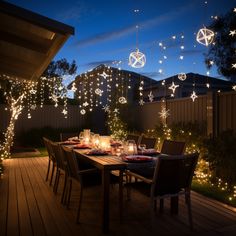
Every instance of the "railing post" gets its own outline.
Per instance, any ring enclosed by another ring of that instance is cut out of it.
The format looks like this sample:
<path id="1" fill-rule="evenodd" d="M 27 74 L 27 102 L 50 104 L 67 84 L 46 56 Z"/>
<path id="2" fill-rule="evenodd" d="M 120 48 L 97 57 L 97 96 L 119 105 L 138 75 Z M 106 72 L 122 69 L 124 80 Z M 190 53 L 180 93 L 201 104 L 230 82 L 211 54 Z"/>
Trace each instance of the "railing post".
<path id="1" fill-rule="evenodd" d="M 219 127 L 219 123 L 218 106 L 218 98 L 217 93 L 213 92 L 208 92 L 207 95 L 207 135 L 210 136 L 215 137 L 218 135 Z"/>

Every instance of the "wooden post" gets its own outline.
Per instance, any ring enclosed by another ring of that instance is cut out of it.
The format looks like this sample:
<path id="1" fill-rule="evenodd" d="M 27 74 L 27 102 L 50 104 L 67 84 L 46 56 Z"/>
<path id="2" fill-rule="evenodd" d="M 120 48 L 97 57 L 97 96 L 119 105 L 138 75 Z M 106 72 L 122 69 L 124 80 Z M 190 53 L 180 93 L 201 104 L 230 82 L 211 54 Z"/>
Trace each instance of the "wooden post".
<path id="1" fill-rule="evenodd" d="M 218 98 L 217 93 L 212 92 L 208 92 L 207 95 L 207 135 L 210 136 L 215 137 L 218 135 L 219 127 L 218 116 L 219 118 L 218 111 Z"/>

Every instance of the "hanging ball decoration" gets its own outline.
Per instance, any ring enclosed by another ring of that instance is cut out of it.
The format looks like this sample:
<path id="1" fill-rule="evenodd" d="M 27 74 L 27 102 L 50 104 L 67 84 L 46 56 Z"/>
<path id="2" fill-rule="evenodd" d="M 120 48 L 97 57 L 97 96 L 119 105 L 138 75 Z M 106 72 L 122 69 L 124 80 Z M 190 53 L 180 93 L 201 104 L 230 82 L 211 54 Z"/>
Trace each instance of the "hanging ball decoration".
<path id="1" fill-rule="evenodd" d="M 119 97 L 118 102 L 119 100 L 119 103 L 123 104 L 127 103 L 127 99 L 126 98 L 122 96 L 123 97 Z"/>
<path id="2" fill-rule="evenodd" d="M 85 115 L 86 111 L 87 110 L 83 109 L 79 112 L 83 115 Z"/>
<path id="3" fill-rule="evenodd" d="M 186 80 L 187 76 L 185 73 L 179 73 L 178 75 L 178 79 L 182 81 Z"/>
<path id="4" fill-rule="evenodd" d="M 200 29 L 197 34 L 196 38 L 197 42 L 204 45 L 205 46 L 207 46 L 213 42 L 214 36 L 215 35 L 214 32 L 204 27 L 205 28 Z"/>
<path id="5" fill-rule="evenodd" d="M 144 53 L 143 55 L 143 53 L 138 50 L 140 49 L 136 49 L 136 51 L 135 52 L 131 52 L 129 56 L 129 65 L 134 68 L 140 68 L 144 67 L 144 66 L 146 63 L 146 57 Z"/>
<path id="6" fill-rule="evenodd" d="M 101 89 L 97 88 L 96 90 L 95 88 L 95 94 L 100 95 L 98 96 L 102 96 L 103 92 Z"/>

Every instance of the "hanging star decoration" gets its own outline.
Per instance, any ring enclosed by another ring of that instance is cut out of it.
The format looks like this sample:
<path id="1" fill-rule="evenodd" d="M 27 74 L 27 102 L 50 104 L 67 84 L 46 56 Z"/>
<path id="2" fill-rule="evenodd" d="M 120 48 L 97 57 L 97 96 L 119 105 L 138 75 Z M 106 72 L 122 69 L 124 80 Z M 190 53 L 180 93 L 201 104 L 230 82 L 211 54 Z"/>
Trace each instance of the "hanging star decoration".
<path id="1" fill-rule="evenodd" d="M 236 36 L 236 30 L 232 30 L 234 31 L 230 31 L 229 35 L 233 37 L 235 34 Z"/>
<path id="2" fill-rule="evenodd" d="M 28 120 L 29 119 L 31 119 L 31 114 L 29 112 L 27 115 Z"/>
<path id="3" fill-rule="evenodd" d="M 87 110 L 83 109 L 79 112 L 83 115 L 85 115 L 86 111 Z"/>
<path id="4" fill-rule="evenodd" d="M 145 103 L 143 99 L 140 99 L 139 103 L 141 106 L 145 104 L 143 103 Z"/>
<path id="5" fill-rule="evenodd" d="M 236 85 L 232 86 L 232 88 L 235 92 L 236 90 Z"/>
<path id="6" fill-rule="evenodd" d="M 169 111 L 171 110 L 164 108 L 166 107 L 162 107 L 161 112 L 159 112 L 160 117 L 161 119 L 165 119 L 170 115 Z"/>
<path id="7" fill-rule="evenodd" d="M 36 94 L 37 91 L 36 90 L 32 88 L 30 91 L 30 94 Z"/>
<path id="8" fill-rule="evenodd" d="M 197 34 L 196 38 L 197 42 L 205 46 L 207 46 L 213 42 L 214 36 L 215 35 L 213 31 L 210 30 L 205 27 L 201 29 L 200 29 Z"/>
<path id="9" fill-rule="evenodd" d="M 106 104 L 102 109 L 107 113 L 110 113 L 110 106 Z"/>
<path id="10" fill-rule="evenodd" d="M 168 86 L 168 89 L 172 90 L 172 94 L 174 94 L 177 87 L 179 87 L 179 85 L 176 85 L 173 81 L 172 84 L 169 88 Z"/>
<path id="11" fill-rule="evenodd" d="M 69 112 L 65 109 L 63 109 L 62 112 L 62 114 L 67 115 L 68 113 Z"/>
<path id="12" fill-rule="evenodd" d="M 122 96 L 123 97 L 119 97 L 118 102 L 119 100 L 119 103 L 123 104 L 127 103 L 127 102 L 126 98 Z"/>
<path id="13" fill-rule="evenodd" d="M 232 68 L 235 69 L 236 69 L 236 63 L 234 64 L 232 64 Z"/>
<path id="14" fill-rule="evenodd" d="M 58 103 L 58 96 L 56 94 L 52 94 L 49 98 L 53 100 L 51 101 L 55 101 L 53 102 Z"/>
<path id="15" fill-rule="evenodd" d="M 35 105 L 31 105 L 30 109 L 33 110 L 35 110 L 37 106 Z"/>
<path id="16" fill-rule="evenodd" d="M 96 90 L 95 88 L 95 94 L 100 95 L 98 96 L 102 96 L 103 92 L 101 89 L 97 88 Z"/>
<path id="17" fill-rule="evenodd" d="M 143 53 L 138 50 L 140 49 L 136 49 L 136 51 L 135 52 L 131 52 L 129 56 L 129 65 L 134 68 L 140 68 L 144 67 L 144 66 L 146 63 L 146 57 L 144 53 L 143 55 Z"/>
<path id="18" fill-rule="evenodd" d="M 106 72 L 104 70 L 102 74 L 98 74 L 101 76 L 105 79 L 111 75 L 106 74 Z"/>
<path id="19" fill-rule="evenodd" d="M 182 81 L 186 80 L 187 76 L 185 73 L 179 73 L 178 75 L 178 79 Z"/>
<path id="20" fill-rule="evenodd" d="M 210 88 L 210 84 L 208 83 L 206 83 L 206 87 L 209 88 Z"/>
<path id="21" fill-rule="evenodd" d="M 149 94 L 148 93 L 149 101 L 152 102 L 153 102 L 154 98 L 154 96 L 151 90 Z"/>
<path id="22" fill-rule="evenodd" d="M 234 8 L 233 12 L 235 12 L 236 14 L 236 8 Z"/>
<path id="23" fill-rule="evenodd" d="M 193 91 L 190 97 L 191 97 L 191 98 L 194 103 L 195 99 L 199 96 L 197 96 L 195 91 Z"/>

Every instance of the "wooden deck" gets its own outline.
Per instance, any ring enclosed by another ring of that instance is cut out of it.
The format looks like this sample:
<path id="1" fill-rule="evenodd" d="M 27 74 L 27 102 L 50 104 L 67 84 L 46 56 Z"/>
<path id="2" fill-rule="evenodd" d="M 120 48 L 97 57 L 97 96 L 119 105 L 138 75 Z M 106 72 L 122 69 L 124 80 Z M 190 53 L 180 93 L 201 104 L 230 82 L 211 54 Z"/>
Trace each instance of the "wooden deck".
<path id="1" fill-rule="evenodd" d="M 62 180 L 57 195 L 52 192 L 52 188 L 45 180 L 47 165 L 47 158 L 20 158 L 4 160 L 5 171 L 0 182 L 0 235 L 20 235 L 24 236 L 37 235 L 43 236 L 44 235 L 82 235 L 102 235 L 101 224 L 101 189 L 99 186 L 84 190 L 84 200 L 82 204 L 81 217 L 81 223 L 76 225 L 75 220 L 76 208 L 78 200 L 78 192 L 74 190 L 72 196 L 71 206 L 69 210 L 63 207 L 60 203 Z M 164 214 L 157 214 L 153 226 L 150 222 L 149 199 L 139 193 L 132 191 L 132 201 L 126 201 L 126 197 L 124 194 L 124 215 L 122 224 L 119 222 L 118 199 L 118 187 L 114 186 L 111 192 L 111 216 L 110 231 L 109 235 L 130 235 L 140 236 L 144 235 L 236 235 L 236 209 L 224 205 L 193 192 L 192 199 L 194 226 L 194 232 L 191 232 L 189 228 L 186 207 L 182 198 L 180 199 L 179 215 L 175 216 L 171 215 L 169 209 L 169 203 L 165 204 Z"/>

